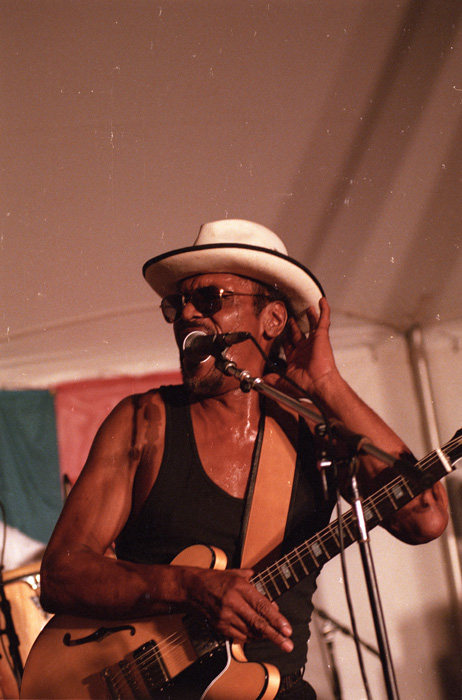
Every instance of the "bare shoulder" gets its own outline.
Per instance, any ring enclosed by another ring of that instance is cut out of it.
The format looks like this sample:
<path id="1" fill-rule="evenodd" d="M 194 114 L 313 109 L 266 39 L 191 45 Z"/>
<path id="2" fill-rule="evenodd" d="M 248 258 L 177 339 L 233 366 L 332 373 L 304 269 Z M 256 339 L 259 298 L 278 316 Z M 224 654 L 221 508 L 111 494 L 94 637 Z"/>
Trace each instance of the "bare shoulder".
<path id="1" fill-rule="evenodd" d="M 158 390 L 154 390 L 130 397 L 132 405 L 132 421 L 129 453 L 130 457 L 130 463 L 135 467 L 136 477 L 133 487 L 133 495 L 132 514 L 139 512 L 158 475 L 164 452 L 166 415 L 166 411 L 162 393 Z"/>
<path id="2" fill-rule="evenodd" d="M 140 447 L 147 429 L 160 423 L 164 422 L 165 411 L 164 404 L 160 390 L 156 389 L 142 393 L 130 395 L 122 399 L 112 410 L 103 422 L 97 434 L 97 439 L 108 440 L 116 447 L 126 450 L 127 440 L 131 443 L 132 449 Z"/>
<path id="3" fill-rule="evenodd" d="M 121 410 L 128 410 L 131 422 L 131 456 L 139 461 L 142 456 L 148 453 L 152 456 L 153 451 L 163 450 L 163 444 L 165 425 L 165 406 L 161 391 L 158 388 L 144 393 L 133 395 L 126 400 L 130 403 L 130 408 L 126 408 L 121 406 Z"/>
<path id="4" fill-rule="evenodd" d="M 146 495 L 139 490 L 141 486 L 145 488 L 154 482 L 161 464 L 164 448 L 165 418 L 165 408 L 161 392 L 157 389 L 143 393 L 130 395 L 121 400 L 102 423 L 95 437 L 86 462 L 78 479 L 72 490 L 75 498 L 78 493 L 83 501 L 107 497 L 109 493 L 113 498 L 117 497 L 124 501 L 131 500 L 134 483 L 136 478 L 134 493 L 137 502 L 141 501 Z"/>

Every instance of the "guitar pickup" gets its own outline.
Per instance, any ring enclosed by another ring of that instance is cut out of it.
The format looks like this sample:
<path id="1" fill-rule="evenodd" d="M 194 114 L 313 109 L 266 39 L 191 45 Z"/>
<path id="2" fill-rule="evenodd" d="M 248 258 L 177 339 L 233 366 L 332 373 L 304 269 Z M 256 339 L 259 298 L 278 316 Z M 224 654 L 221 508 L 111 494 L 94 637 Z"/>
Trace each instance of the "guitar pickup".
<path id="1" fill-rule="evenodd" d="M 105 668 L 101 673 L 111 698 L 151 698 L 151 689 L 162 687 L 166 683 L 171 680 L 155 641 L 149 641 L 136 649 L 119 662 Z"/>

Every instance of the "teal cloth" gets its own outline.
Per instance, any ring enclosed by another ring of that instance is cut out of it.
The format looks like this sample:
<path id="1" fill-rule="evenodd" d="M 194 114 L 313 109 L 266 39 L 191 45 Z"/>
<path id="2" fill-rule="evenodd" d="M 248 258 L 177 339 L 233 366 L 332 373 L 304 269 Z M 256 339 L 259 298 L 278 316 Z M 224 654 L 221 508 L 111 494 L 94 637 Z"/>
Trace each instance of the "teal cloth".
<path id="1" fill-rule="evenodd" d="M 0 499 L 5 508 L 7 524 L 16 528 L 33 539 L 47 543 L 62 507 L 55 415 L 53 396 L 46 390 L 30 390 L 26 391 L 0 391 Z"/>

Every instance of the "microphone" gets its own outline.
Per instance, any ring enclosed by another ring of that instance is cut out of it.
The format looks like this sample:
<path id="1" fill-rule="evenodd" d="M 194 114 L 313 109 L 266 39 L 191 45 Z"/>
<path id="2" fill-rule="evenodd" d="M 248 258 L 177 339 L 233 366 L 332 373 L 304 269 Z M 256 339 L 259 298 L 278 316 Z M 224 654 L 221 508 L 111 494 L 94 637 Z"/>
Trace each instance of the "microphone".
<path id="1" fill-rule="evenodd" d="M 183 342 L 183 356 L 196 362 L 203 362 L 211 356 L 218 357 L 229 346 L 240 343 L 250 338 L 251 334 L 247 332 L 236 332 L 220 334 L 207 334 L 202 331 L 191 331 L 185 338 Z"/>

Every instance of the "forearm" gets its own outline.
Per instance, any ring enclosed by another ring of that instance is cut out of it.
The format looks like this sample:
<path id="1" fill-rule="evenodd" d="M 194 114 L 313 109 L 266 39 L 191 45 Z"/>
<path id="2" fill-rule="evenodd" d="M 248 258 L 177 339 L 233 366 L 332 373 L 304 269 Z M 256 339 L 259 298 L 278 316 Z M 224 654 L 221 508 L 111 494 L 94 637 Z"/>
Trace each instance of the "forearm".
<path id="1" fill-rule="evenodd" d="M 260 594 L 248 580 L 252 572 L 248 570 L 217 570 L 175 565 L 139 565 L 103 557 L 90 551 L 81 551 L 69 556 L 45 556 L 42 568 L 43 579 L 42 602 L 45 609 L 55 613 L 80 615 L 105 619 L 133 619 L 167 613 L 193 611 L 206 617 L 221 636 L 243 642 L 251 638 L 268 638 L 288 653 L 294 648 L 290 638 L 292 628 L 286 619 L 270 601 Z"/>
<path id="2" fill-rule="evenodd" d="M 143 617 L 178 610 L 187 609 L 188 605 L 183 567 L 152 565 L 141 565 L 102 556 L 89 550 L 84 550 L 74 553 L 45 555 L 42 566 L 41 577 L 41 601 L 44 608 L 50 612 L 80 615 L 110 619 Z"/>
<path id="3" fill-rule="evenodd" d="M 406 445 L 378 415 L 359 398 L 347 383 L 338 375 L 326 377 L 319 387 L 317 398 L 329 417 L 340 421 L 351 431 L 365 436 L 367 441 L 394 457 L 406 458 L 406 454 L 412 457 Z M 448 523 L 447 494 L 442 485 L 438 483 L 426 490 L 401 509 L 384 525 L 396 536 L 406 542 L 416 544 L 427 542 L 441 535 Z M 361 456 L 360 482 L 364 496 L 375 491 L 387 481 L 397 474 L 382 461 L 369 456 Z"/>

